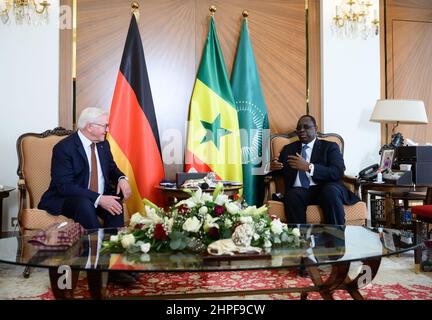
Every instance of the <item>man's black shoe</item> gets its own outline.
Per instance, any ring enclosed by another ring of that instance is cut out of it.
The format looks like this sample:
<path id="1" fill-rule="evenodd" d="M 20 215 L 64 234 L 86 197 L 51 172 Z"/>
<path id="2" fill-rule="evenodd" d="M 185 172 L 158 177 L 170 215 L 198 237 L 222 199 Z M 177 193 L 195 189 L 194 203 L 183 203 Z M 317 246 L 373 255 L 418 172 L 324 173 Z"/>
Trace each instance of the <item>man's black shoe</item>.
<path id="1" fill-rule="evenodd" d="M 127 272 L 110 272 L 109 274 L 108 281 L 113 283 L 116 284 L 124 286 L 129 286 L 133 285 L 136 281 L 135 277 L 134 277 Z"/>

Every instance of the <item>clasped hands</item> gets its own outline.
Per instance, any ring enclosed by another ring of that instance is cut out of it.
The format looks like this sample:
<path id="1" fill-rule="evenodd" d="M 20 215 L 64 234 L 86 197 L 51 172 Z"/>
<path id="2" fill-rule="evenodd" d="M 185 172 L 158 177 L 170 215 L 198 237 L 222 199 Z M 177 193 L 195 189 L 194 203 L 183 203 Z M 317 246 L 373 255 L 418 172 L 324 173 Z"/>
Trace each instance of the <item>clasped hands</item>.
<path id="1" fill-rule="evenodd" d="M 309 165 L 310 165 L 300 154 L 296 153 L 296 155 L 289 155 L 288 158 L 287 162 L 290 167 L 294 169 L 304 171 L 308 171 L 309 169 Z M 270 171 L 279 170 L 283 168 L 283 163 L 279 162 L 277 157 L 271 161 L 270 166 Z"/>
<path id="2" fill-rule="evenodd" d="M 120 201 L 118 200 L 122 199 L 118 196 L 106 195 L 102 195 L 99 201 L 99 205 L 113 215 L 118 215 L 122 213 L 122 205 Z M 120 195 L 120 190 L 124 196 L 124 200 L 127 200 L 131 195 L 131 189 L 129 184 L 127 180 L 125 179 L 120 179 L 117 185 L 117 189 L 116 193 Z"/>

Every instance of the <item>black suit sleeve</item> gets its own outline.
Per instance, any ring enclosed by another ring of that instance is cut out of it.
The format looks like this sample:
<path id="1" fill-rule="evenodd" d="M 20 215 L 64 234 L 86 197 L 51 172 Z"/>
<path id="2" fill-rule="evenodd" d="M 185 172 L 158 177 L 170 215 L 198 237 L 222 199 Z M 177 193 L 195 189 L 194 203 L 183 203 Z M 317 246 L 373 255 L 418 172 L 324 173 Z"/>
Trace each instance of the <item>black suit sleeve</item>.
<path id="1" fill-rule="evenodd" d="M 337 182 L 341 180 L 344 174 L 345 168 L 344 161 L 342 155 L 338 146 L 336 143 L 331 143 L 326 151 L 325 155 L 326 159 L 326 165 L 320 164 L 314 164 L 314 172 L 312 177 L 314 181 L 322 183 L 331 182 Z"/>

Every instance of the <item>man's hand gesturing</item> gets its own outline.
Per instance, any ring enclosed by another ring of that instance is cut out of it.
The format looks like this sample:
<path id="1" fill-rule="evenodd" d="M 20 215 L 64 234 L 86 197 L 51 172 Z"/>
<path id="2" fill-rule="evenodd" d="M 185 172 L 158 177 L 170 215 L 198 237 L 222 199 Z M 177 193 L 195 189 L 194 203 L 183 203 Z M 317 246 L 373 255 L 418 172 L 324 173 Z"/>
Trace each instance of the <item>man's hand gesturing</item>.
<path id="1" fill-rule="evenodd" d="M 304 171 L 308 171 L 309 169 L 309 163 L 297 153 L 295 154 L 297 155 L 289 155 L 287 161 L 290 167 L 294 169 Z"/>

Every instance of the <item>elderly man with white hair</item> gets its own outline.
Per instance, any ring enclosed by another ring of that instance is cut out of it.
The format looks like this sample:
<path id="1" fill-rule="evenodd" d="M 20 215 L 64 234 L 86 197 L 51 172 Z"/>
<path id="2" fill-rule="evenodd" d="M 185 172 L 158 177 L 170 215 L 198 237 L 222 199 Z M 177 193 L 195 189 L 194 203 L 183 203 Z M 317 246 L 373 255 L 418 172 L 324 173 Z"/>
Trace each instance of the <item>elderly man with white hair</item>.
<path id="1" fill-rule="evenodd" d="M 126 199 L 130 196 L 131 190 L 127 179 L 114 162 L 109 143 L 105 139 L 108 128 L 108 113 L 101 108 L 87 108 L 82 111 L 78 121 L 78 130 L 55 145 L 53 151 L 51 170 L 51 182 L 49 188 L 42 197 L 38 207 L 45 210 L 54 215 L 62 214 L 78 222 L 86 229 L 96 229 L 101 227 L 97 217 L 99 216 L 104 222 L 104 227 L 123 227 L 124 221 L 121 200 L 121 195 Z"/>

